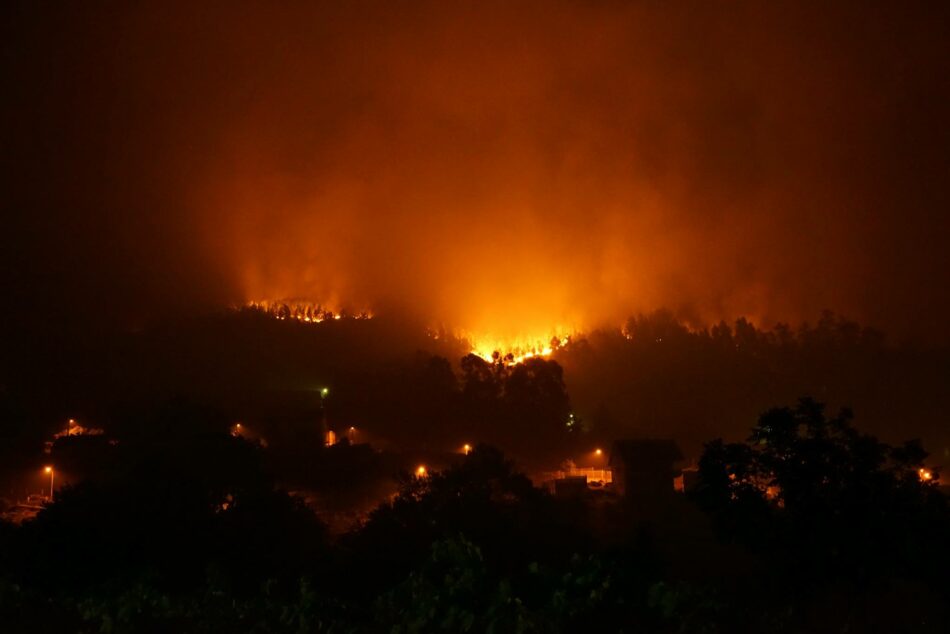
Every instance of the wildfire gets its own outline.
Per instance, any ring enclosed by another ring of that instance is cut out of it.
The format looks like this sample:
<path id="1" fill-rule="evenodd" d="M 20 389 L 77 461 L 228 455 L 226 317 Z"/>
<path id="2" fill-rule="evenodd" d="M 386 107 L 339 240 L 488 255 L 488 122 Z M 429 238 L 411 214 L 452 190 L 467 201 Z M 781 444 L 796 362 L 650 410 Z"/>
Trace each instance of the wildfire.
<path id="1" fill-rule="evenodd" d="M 481 335 L 466 331 L 456 331 L 450 336 L 468 345 L 471 353 L 491 363 L 500 362 L 506 365 L 516 365 L 536 357 L 546 358 L 572 341 L 572 334 L 566 334 L 567 329 L 555 329 L 550 336 L 524 336 L 513 338 Z M 331 309 L 320 303 L 295 299 L 284 300 L 258 300 L 248 302 L 236 309 L 259 312 L 280 321 L 295 321 L 311 324 L 319 324 L 324 322 L 350 319 L 357 320 L 368 320 L 374 317 L 373 311 L 367 310 L 349 312 L 345 309 Z M 428 330 L 429 337 L 438 340 L 446 336 L 446 330 Z"/>
<path id="2" fill-rule="evenodd" d="M 507 345 L 500 343 L 486 344 L 475 344 L 471 353 L 489 362 L 499 360 L 506 365 L 517 365 L 535 357 L 549 357 L 559 348 L 566 345 L 570 342 L 570 338 L 566 337 L 562 339 L 556 339 L 547 345 L 540 343 L 528 345 Z"/>
<path id="3" fill-rule="evenodd" d="M 546 341 L 540 337 L 535 339 L 526 338 L 509 341 L 487 338 L 480 338 L 470 334 L 462 337 L 470 342 L 472 353 L 489 362 L 500 361 L 508 365 L 515 365 L 535 357 L 549 357 L 557 350 L 569 344 L 571 340 L 571 335 L 555 335 Z"/>
<path id="4" fill-rule="evenodd" d="M 315 324 L 333 320 L 350 319 L 363 320 L 373 318 L 372 311 L 364 310 L 353 313 L 349 312 L 345 309 L 334 310 L 319 304 L 302 300 L 261 300 L 247 302 L 242 308 L 249 310 L 258 311 L 282 321 L 289 320 Z"/>

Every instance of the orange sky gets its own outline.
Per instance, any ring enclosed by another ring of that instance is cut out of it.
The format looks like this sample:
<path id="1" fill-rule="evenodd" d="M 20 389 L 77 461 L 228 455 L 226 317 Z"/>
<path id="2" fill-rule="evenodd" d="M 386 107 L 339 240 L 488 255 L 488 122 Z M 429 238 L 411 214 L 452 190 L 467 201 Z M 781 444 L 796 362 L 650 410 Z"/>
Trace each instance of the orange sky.
<path id="1" fill-rule="evenodd" d="M 4 66 L 23 89 L 13 107 L 25 123 L 9 134 L 22 159 L 13 172 L 19 183 L 44 182 L 46 195 L 21 186 L 11 200 L 32 213 L 23 253 L 52 252 L 55 261 L 40 273 L 65 296 L 121 294 L 142 312 L 183 299 L 211 304 L 286 297 L 412 313 L 428 322 L 505 338 L 621 323 L 630 313 L 667 307 L 697 322 L 747 315 L 763 323 L 811 318 L 827 307 L 903 335 L 939 325 L 950 313 L 950 297 L 938 277 L 947 270 L 947 131 L 945 123 L 947 43 L 928 8 L 858 10 L 843 4 L 710 3 L 375 3 L 298 7 L 227 3 L 214 10 L 173 3 L 78 14 L 20 9 Z"/>

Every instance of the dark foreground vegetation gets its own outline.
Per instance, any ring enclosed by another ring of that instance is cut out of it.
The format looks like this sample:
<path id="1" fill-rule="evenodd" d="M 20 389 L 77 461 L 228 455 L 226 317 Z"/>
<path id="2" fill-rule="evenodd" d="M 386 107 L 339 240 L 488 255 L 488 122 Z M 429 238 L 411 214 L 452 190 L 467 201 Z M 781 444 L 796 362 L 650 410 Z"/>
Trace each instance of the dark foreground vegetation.
<path id="1" fill-rule="evenodd" d="M 919 477 L 926 455 L 917 443 L 891 447 L 855 429 L 847 411 L 829 418 L 821 405 L 806 399 L 796 407 L 771 410 L 762 415 L 746 443 L 708 442 L 701 457 L 699 484 L 690 492 L 640 505 L 603 493 L 563 499 L 536 488 L 497 450 L 483 444 L 448 469 L 421 477 L 403 476 L 400 492 L 350 532 L 333 537 L 310 508 L 281 489 L 264 448 L 198 411 L 183 425 L 147 424 L 150 432 L 118 442 L 98 473 L 57 492 L 56 500 L 31 521 L 0 526 L 0 619 L 5 631 L 164 632 L 933 632 L 947 629 L 950 512 L 934 480 Z"/>

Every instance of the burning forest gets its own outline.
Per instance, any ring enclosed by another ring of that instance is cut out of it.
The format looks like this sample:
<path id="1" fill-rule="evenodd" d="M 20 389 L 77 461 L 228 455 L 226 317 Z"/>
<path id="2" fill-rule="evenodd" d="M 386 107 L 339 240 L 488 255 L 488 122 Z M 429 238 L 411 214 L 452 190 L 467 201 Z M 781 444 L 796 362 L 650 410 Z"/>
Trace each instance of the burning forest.
<path id="1" fill-rule="evenodd" d="M 14 0 L 0 7 L 0 72 L 9 90 L 0 106 L 4 224 L 0 240 L 0 632 L 645 632 L 776 633 L 949 631 L 950 431 L 944 396 L 950 383 L 950 264 L 947 6 L 923 2 L 541 2 L 237 2 L 39 3 Z"/>
<path id="2" fill-rule="evenodd" d="M 471 353 L 489 362 L 498 361 L 511 365 L 521 363 L 534 357 L 549 357 L 557 350 L 569 344 L 572 336 L 562 336 L 552 335 L 548 341 L 541 337 L 526 337 L 518 339 L 499 339 L 461 331 L 448 330 L 443 326 L 438 328 L 428 328 L 427 333 L 434 340 L 450 338 L 469 347 Z M 304 300 L 251 301 L 235 310 L 256 312 L 280 321 L 290 320 L 314 325 L 333 320 L 364 320 L 373 318 L 373 312 L 368 310 L 353 312 L 342 309 L 335 311 L 325 307 L 321 304 Z"/>

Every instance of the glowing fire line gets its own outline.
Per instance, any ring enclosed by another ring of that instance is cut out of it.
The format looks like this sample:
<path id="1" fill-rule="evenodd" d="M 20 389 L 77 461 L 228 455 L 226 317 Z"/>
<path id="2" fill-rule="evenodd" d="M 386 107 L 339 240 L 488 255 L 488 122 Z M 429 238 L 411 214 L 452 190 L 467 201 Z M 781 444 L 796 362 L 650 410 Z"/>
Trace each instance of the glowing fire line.
<path id="1" fill-rule="evenodd" d="M 469 335 L 462 337 L 470 343 L 472 347 L 471 353 L 489 362 L 500 361 L 508 365 L 516 365 L 535 357 L 545 358 L 551 356 L 556 350 L 569 344 L 571 340 L 570 335 L 552 336 L 546 343 L 544 339 L 524 340 L 509 342 L 494 340 L 485 341 L 475 336 Z"/>
<path id="2" fill-rule="evenodd" d="M 242 308 L 261 312 L 281 321 L 290 320 L 316 324 L 331 320 L 352 319 L 361 320 L 370 319 L 374 316 L 371 311 L 365 310 L 354 313 L 348 312 L 344 309 L 333 310 L 322 305 L 298 300 L 288 300 L 280 301 L 260 300 L 247 302 Z"/>

